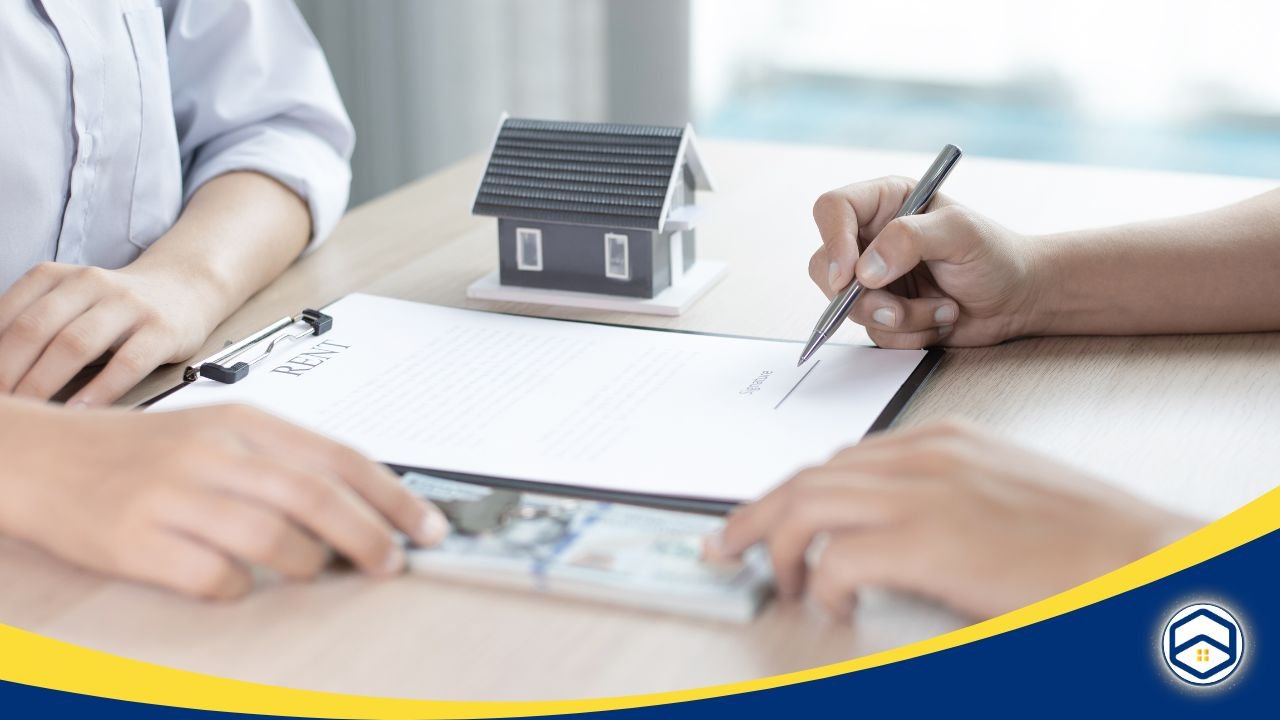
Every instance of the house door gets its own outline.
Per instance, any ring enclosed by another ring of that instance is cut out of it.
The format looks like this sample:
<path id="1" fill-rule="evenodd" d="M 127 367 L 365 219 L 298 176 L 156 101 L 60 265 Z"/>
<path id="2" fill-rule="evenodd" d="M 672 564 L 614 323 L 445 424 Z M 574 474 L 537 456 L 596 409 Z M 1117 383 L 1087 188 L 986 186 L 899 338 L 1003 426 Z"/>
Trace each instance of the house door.
<path id="1" fill-rule="evenodd" d="M 670 251 L 670 262 L 671 284 L 675 285 L 683 278 L 684 269 L 683 232 L 675 232 L 671 234 L 669 243 Z"/>

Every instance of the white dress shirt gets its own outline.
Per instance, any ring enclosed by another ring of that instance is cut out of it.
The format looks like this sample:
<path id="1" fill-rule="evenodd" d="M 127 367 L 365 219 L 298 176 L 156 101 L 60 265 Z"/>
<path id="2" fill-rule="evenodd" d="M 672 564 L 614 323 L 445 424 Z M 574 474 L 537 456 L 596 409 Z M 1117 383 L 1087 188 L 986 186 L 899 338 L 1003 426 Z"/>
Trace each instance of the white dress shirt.
<path id="1" fill-rule="evenodd" d="M 187 199 L 206 181 L 232 170 L 255 170 L 277 179 L 305 199 L 312 215 L 313 244 L 327 235 L 344 211 L 348 196 L 354 134 L 320 47 L 291 0 L 119 0 L 0 0 L 0 293 L 36 263 L 50 261 L 118 268 L 132 261 L 174 223 Z"/>

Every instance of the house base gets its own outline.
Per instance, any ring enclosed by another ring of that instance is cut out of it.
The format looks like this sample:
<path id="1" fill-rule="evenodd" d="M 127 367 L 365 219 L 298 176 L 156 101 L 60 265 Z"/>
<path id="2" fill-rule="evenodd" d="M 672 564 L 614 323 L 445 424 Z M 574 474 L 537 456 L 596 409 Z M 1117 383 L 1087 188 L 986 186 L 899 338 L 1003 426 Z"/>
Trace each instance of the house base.
<path id="1" fill-rule="evenodd" d="M 674 316 L 680 315 L 724 277 L 728 265 L 721 261 L 699 259 L 684 275 L 679 282 L 651 298 L 633 298 L 601 294 L 501 285 L 498 271 L 491 272 L 472 283 L 466 290 L 466 296 L 471 299 L 490 300 L 593 309 L 620 312 Z"/>

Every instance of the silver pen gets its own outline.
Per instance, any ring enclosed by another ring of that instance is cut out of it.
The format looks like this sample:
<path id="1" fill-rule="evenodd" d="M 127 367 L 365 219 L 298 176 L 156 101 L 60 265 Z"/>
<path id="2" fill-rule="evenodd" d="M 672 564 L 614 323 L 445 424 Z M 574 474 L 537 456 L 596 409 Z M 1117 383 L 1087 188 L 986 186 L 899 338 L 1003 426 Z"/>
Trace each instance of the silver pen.
<path id="1" fill-rule="evenodd" d="M 943 149 L 907 197 L 895 218 L 917 214 L 924 211 L 940 186 L 962 155 L 961 149 L 948 143 Z M 863 287 L 855 278 L 847 287 L 835 296 L 816 324 L 809 340 L 801 353 L 797 366 L 803 365 L 838 329 L 863 291 Z"/>

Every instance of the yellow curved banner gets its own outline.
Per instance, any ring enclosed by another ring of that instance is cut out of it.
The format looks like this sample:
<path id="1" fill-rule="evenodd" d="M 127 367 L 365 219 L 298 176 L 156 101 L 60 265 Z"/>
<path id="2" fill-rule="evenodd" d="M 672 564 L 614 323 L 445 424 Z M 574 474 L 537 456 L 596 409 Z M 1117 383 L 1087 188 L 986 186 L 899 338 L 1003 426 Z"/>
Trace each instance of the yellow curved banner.
<path id="1" fill-rule="evenodd" d="M 1067 613 L 1153 582 L 1238 547 L 1280 527 L 1280 492 L 1279 488 L 1181 540 L 1146 557 L 1092 581 L 1032 605 L 965 628 L 899 648 L 809 670 L 743 682 L 664 693 L 585 700 L 521 702 L 470 702 L 390 699 L 290 689 L 204 675 L 115 656 L 0 625 L 0 679 L 50 689 L 123 700 L 194 709 L 304 717 L 457 718 L 542 715 L 610 710 L 683 702 L 771 688 L 834 676 L 905 660 L 974 642 Z"/>

